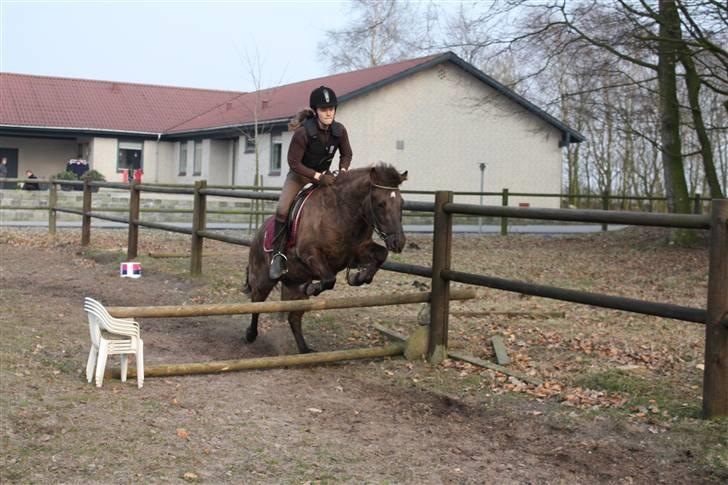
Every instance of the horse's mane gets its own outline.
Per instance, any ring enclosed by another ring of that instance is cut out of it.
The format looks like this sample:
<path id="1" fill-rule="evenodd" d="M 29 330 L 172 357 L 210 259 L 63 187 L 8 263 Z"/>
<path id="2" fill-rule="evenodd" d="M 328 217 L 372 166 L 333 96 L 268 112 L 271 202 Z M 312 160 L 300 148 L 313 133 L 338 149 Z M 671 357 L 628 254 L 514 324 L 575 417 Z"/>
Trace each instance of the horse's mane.
<path id="1" fill-rule="evenodd" d="M 374 178 L 378 184 L 393 187 L 399 186 L 401 182 L 401 178 L 397 169 L 393 166 L 384 162 L 380 162 L 375 165 L 361 168 L 352 169 L 344 176 L 337 179 L 337 186 L 345 187 L 350 184 L 359 184 L 364 179 L 368 181 L 370 172 L 374 168 Z"/>

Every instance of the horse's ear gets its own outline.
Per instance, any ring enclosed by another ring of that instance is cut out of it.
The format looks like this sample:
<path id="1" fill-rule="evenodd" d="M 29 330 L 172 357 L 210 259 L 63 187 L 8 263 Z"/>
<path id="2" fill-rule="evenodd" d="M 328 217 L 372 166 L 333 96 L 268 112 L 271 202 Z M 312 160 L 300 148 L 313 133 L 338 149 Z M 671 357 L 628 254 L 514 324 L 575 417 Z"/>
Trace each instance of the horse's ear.
<path id="1" fill-rule="evenodd" d="M 405 181 L 407 180 L 408 176 L 408 171 L 404 171 L 404 172 L 400 174 L 400 184 Z"/>
<path id="2" fill-rule="evenodd" d="M 375 168 L 373 165 L 370 169 L 369 174 L 369 178 L 371 183 L 376 184 L 377 182 L 375 178 Z"/>

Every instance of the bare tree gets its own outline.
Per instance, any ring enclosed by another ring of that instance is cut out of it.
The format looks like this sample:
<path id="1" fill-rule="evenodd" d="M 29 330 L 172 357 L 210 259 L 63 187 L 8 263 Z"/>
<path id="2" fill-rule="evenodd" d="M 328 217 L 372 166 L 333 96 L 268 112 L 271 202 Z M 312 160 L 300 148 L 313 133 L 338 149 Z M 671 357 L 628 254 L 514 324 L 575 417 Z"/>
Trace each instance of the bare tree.
<path id="1" fill-rule="evenodd" d="M 691 118 L 690 129 L 696 132 L 705 174 L 713 196 L 721 197 L 722 193 L 712 157 L 709 133 L 712 128 L 703 122 L 699 86 L 705 86 L 719 94 L 725 90 L 727 57 L 721 40 L 725 39 L 726 11 L 725 3 L 709 0 L 660 0 L 656 9 L 644 0 L 607 3 L 594 0 L 545 2 L 524 0 L 504 0 L 489 5 L 484 14 L 470 13 L 463 19 L 463 8 L 449 25 L 467 28 L 468 32 L 453 30 L 445 46 L 478 55 L 482 62 L 508 54 L 520 59 L 521 75 L 516 90 L 541 98 L 541 105 L 554 112 L 568 115 L 570 123 L 582 116 L 612 116 L 611 107 L 596 105 L 600 98 L 587 99 L 582 94 L 607 88 L 618 92 L 628 86 L 637 86 L 659 102 L 661 133 L 656 145 L 661 152 L 663 172 L 671 211 L 686 212 L 690 210 L 680 132 Z M 593 114 L 583 108 L 592 103 Z M 642 129 L 633 133 L 639 136 L 649 130 Z M 683 106 L 689 104 L 691 117 Z M 573 81 L 562 82 L 566 75 Z M 612 103 L 621 97 L 615 93 Z M 564 110 L 565 101 L 572 106 Z"/>
<path id="2" fill-rule="evenodd" d="M 349 71 L 397 61 L 413 57 L 426 50 L 428 32 L 435 19 L 434 10 L 436 6 L 410 2 L 402 0 L 350 0 L 349 5 L 351 21 L 343 29 L 326 31 L 327 39 L 318 43 L 319 59 L 328 64 L 332 72 Z"/>
<path id="3" fill-rule="evenodd" d="M 260 53 L 257 47 L 252 55 L 246 48 L 241 55 L 241 61 L 255 90 L 251 99 L 245 103 L 245 107 L 253 116 L 253 128 L 252 133 L 248 130 L 240 130 L 240 134 L 247 139 L 252 137 L 254 141 L 254 154 L 255 160 L 254 181 L 253 185 L 257 188 L 262 187 L 262 183 L 260 155 L 260 145 L 261 135 L 264 131 L 261 125 L 260 121 L 264 111 L 274 100 L 276 88 L 264 87 L 263 70 L 263 64 L 260 57 Z M 254 218 L 256 228 L 260 222 L 260 215 L 261 201 L 255 200 L 254 209 L 255 215 L 251 214 L 251 224 Z M 283 72 L 279 80 L 273 85 L 281 85 L 285 72 Z"/>

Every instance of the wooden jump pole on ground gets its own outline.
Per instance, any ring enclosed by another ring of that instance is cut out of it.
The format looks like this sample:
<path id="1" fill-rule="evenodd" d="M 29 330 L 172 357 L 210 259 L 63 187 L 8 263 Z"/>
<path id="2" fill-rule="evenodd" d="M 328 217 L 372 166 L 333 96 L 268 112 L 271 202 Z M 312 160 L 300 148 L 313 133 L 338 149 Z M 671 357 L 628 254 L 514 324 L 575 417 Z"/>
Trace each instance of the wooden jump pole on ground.
<path id="1" fill-rule="evenodd" d="M 174 306 L 116 307 L 106 308 L 112 316 L 119 318 L 136 318 L 140 317 L 153 318 L 202 316 L 304 311 L 398 305 L 431 302 L 431 292 L 411 293 L 361 296 L 363 297 L 280 301 L 252 302 L 236 304 L 221 304 Z M 475 291 L 471 289 L 452 289 L 449 295 L 449 300 L 467 300 L 475 297 Z"/>
<path id="2" fill-rule="evenodd" d="M 342 350 L 336 351 L 254 358 L 248 358 L 239 360 L 215 361 L 204 363 L 195 363 L 149 366 L 145 366 L 144 377 L 163 377 L 181 375 L 217 373 L 245 370 L 255 370 L 337 362 L 347 360 L 376 358 L 400 355 L 404 353 L 405 343 L 397 343 L 382 347 Z M 136 369 L 131 367 L 128 371 L 128 378 L 136 377 Z M 120 369 L 114 369 L 111 373 L 111 377 L 120 378 Z"/>

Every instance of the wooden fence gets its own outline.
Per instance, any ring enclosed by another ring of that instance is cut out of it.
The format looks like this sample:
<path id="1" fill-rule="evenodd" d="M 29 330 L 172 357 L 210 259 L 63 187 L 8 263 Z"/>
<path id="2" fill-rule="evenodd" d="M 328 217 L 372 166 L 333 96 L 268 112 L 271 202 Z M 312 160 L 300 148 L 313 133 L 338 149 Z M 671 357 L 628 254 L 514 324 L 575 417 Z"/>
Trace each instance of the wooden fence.
<path id="1" fill-rule="evenodd" d="M 569 208 L 575 207 L 608 210 L 613 209 L 657 212 L 666 210 L 666 198 L 653 196 L 637 196 L 602 194 L 570 194 L 514 192 L 507 188 L 497 192 L 454 191 L 453 195 L 461 199 L 480 198 L 479 205 L 483 205 L 483 197 L 499 198 L 501 206 L 508 207 L 514 198 L 522 197 L 527 198 L 560 199 L 562 207 Z M 6 205 L 0 206 L 0 210 L 51 210 L 57 198 L 53 191 L 54 184 L 62 183 L 64 190 L 83 190 L 83 181 L 60 181 L 35 179 L 42 187 L 51 188 L 48 206 L 20 206 Z M 274 214 L 272 208 L 266 209 L 258 205 L 261 199 L 252 199 L 251 207 L 246 210 L 215 210 L 207 209 L 206 214 L 250 215 L 248 226 L 254 230 L 264 217 Z M 276 193 L 280 193 L 280 187 L 221 185 L 204 185 L 209 189 L 237 190 Z M 700 193 L 696 193 L 691 197 L 694 214 L 703 214 L 710 199 L 702 197 Z M 153 213 L 193 213 L 192 209 L 148 208 L 140 208 L 140 212 Z M 509 230 L 509 217 L 499 217 L 495 222 L 500 224 L 500 234 L 506 236 Z M 404 195 L 430 196 L 434 198 L 435 191 L 417 190 L 401 190 Z M 145 187 L 153 187 L 189 189 L 191 184 L 146 184 Z M 416 222 L 423 218 L 423 214 L 405 211 L 403 215 L 405 221 L 416 218 Z M 475 220 L 464 221 L 472 225 L 477 225 L 479 234 L 483 232 L 483 224 L 482 215 Z M 100 186 L 117 188 L 127 190 L 130 185 L 118 183 L 104 183 Z M 110 213 L 126 211 L 120 208 L 106 208 L 96 211 L 97 217 L 102 213 Z M 21 183 L 31 181 L 30 179 L 8 178 L 0 180 L 12 183 Z M 608 231 L 607 223 L 601 223 L 601 231 Z M 77 210 L 64 212 L 77 213 L 83 208 L 65 208 Z M 424 216 L 427 223 L 432 223 L 431 217 Z M 98 184 L 92 183 L 93 190 L 98 190 Z M 49 226 L 56 223 L 54 218 L 52 223 L 49 217 Z M 116 220 L 111 217 L 106 220 Z"/>
<path id="2" fill-rule="evenodd" d="M 389 262 L 382 269 L 431 278 L 432 289 L 428 361 L 437 364 L 447 356 L 450 281 L 452 281 L 542 297 L 698 323 L 706 325 L 703 395 L 703 415 L 707 418 L 728 416 L 728 199 L 712 199 L 710 214 L 655 214 L 605 210 L 521 208 L 454 203 L 452 191 L 438 191 L 433 202 L 405 202 L 405 210 L 434 214 L 433 254 L 431 267 Z M 710 231 L 709 278 L 706 308 L 695 308 L 541 285 L 458 271 L 451 267 L 453 218 L 454 214 L 476 216 L 666 227 Z M 213 239 L 233 244 L 249 246 L 251 240 L 229 236 L 206 228 L 206 199 L 212 196 L 276 201 L 279 194 L 220 188 L 209 188 L 203 180 L 191 187 L 180 187 L 94 182 L 52 182 L 49 200 L 49 232 L 55 233 L 55 212 L 67 212 L 82 215 L 81 245 L 88 245 L 91 237 L 91 218 L 97 218 L 128 224 L 128 259 L 136 258 L 138 251 L 139 226 L 191 235 L 190 273 L 201 273 L 204 239 Z M 140 220 L 140 195 L 141 191 L 190 195 L 195 199 L 191 229 Z M 131 191 L 128 218 L 110 216 L 92 211 L 92 187 L 121 188 Z M 55 190 L 60 183 L 84 184 L 83 210 L 56 208 Z"/>

